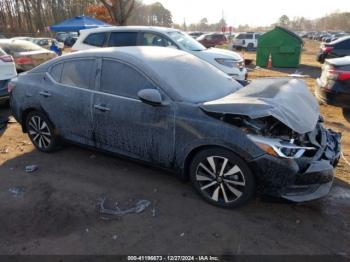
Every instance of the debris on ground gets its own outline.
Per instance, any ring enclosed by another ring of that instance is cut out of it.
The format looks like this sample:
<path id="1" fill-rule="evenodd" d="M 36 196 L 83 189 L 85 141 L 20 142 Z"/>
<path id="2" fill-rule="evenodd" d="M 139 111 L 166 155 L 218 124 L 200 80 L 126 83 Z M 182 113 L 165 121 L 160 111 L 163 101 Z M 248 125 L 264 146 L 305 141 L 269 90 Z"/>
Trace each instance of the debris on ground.
<path id="1" fill-rule="evenodd" d="M 119 237 L 117 235 L 113 235 L 112 239 L 115 240 Z"/>
<path id="2" fill-rule="evenodd" d="M 300 71 L 297 70 L 292 74 L 287 75 L 290 77 L 299 78 L 310 78 L 310 75 L 305 75 Z"/>
<path id="3" fill-rule="evenodd" d="M 9 152 L 9 148 L 7 147 L 2 147 L 4 148 L 0 148 L 0 154 L 7 154 Z"/>
<path id="4" fill-rule="evenodd" d="M 184 232 L 180 234 L 180 237 L 184 237 L 185 233 Z"/>
<path id="5" fill-rule="evenodd" d="M 17 123 L 16 119 L 12 116 L 10 116 L 9 115 L 8 120 L 7 122 L 11 124 L 13 123 Z"/>
<path id="6" fill-rule="evenodd" d="M 15 196 L 15 197 L 19 197 L 23 196 L 26 191 L 26 189 L 24 187 L 20 186 L 18 187 L 9 188 L 9 190 L 7 190 Z"/>
<path id="7" fill-rule="evenodd" d="M 28 173 L 32 173 L 38 170 L 38 166 L 36 165 L 29 165 L 25 167 L 25 171 Z"/>
<path id="8" fill-rule="evenodd" d="M 118 205 L 118 203 L 116 203 L 114 208 L 110 208 L 106 206 L 107 198 L 103 197 L 99 205 L 99 209 L 100 214 L 112 216 L 116 216 L 118 217 L 133 213 L 139 214 L 141 213 L 151 205 L 151 202 L 147 200 L 142 200 L 138 201 L 134 207 L 129 208 L 122 210 Z"/>
<path id="9" fill-rule="evenodd" d="M 152 210 L 152 216 L 155 217 L 156 217 L 156 209 L 154 207 Z"/>

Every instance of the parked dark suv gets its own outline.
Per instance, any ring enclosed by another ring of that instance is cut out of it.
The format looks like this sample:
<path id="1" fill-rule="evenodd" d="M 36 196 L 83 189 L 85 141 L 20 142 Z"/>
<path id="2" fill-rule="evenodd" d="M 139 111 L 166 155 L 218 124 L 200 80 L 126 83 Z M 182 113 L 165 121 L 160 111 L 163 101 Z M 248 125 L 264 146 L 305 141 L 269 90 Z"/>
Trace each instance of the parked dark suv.
<path id="1" fill-rule="evenodd" d="M 332 59 L 327 59 L 324 64 L 321 77 L 317 81 L 316 95 L 319 100 L 326 103 L 338 106 L 345 108 L 350 108 L 350 56 Z"/>
<path id="2" fill-rule="evenodd" d="M 344 37 L 330 43 L 327 43 L 321 44 L 321 48 L 319 53 L 317 57 L 317 61 L 321 62 L 319 63 L 324 63 L 326 58 L 335 58 L 339 57 L 350 56 L 350 36 L 346 37 Z"/>

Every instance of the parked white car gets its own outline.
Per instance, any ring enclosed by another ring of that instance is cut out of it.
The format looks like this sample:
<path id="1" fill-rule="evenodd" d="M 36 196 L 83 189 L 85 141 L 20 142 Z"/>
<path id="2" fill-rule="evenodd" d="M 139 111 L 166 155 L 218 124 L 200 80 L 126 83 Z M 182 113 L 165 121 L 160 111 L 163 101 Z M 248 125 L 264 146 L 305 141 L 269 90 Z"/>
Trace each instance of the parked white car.
<path id="1" fill-rule="evenodd" d="M 258 40 L 259 36 L 263 34 L 260 33 L 249 32 L 247 33 L 240 33 L 236 35 L 234 39 L 232 44 L 232 48 L 244 48 L 248 50 L 252 50 L 257 48 Z"/>
<path id="2" fill-rule="evenodd" d="M 3 100 L 8 100 L 9 95 L 7 91 L 7 84 L 9 80 L 17 76 L 17 73 L 15 64 L 12 56 L 8 55 L 4 50 L 0 48 L 0 102 L 5 101 Z"/>
<path id="3" fill-rule="evenodd" d="M 241 81 L 245 80 L 247 76 L 247 70 L 246 70 L 243 58 L 236 52 L 215 48 L 205 48 L 204 46 L 187 34 L 181 31 L 175 29 L 159 27 L 127 26 L 121 27 L 106 27 L 93 29 L 81 30 L 80 35 L 74 46 L 72 48 L 73 51 L 79 51 L 94 48 L 110 47 L 133 46 L 157 46 L 173 48 L 182 50 L 192 54 L 197 57 L 208 62 L 235 79 Z"/>

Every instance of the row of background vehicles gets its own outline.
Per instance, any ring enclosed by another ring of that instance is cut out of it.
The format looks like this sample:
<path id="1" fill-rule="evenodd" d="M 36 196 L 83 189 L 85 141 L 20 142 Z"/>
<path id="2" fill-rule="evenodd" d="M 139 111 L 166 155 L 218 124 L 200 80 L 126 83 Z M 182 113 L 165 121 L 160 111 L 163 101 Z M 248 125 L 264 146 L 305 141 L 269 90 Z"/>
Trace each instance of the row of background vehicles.
<path id="1" fill-rule="evenodd" d="M 328 43 L 332 42 L 338 39 L 346 36 L 350 36 L 350 33 L 348 32 L 302 32 L 304 33 L 300 33 L 300 35 L 302 38 L 306 38 L 311 40 L 315 40 Z"/>
<path id="2" fill-rule="evenodd" d="M 7 101 L 9 96 L 6 86 L 10 79 L 16 76 L 18 72 L 22 72 L 30 70 L 41 64 L 54 58 L 61 54 L 65 48 L 69 48 L 73 46 L 78 37 L 78 33 L 74 32 L 61 32 L 56 34 L 56 38 L 42 37 L 19 37 L 7 38 L 3 35 L 0 36 L 0 102 L 1 104 Z"/>
<path id="3" fill-rule="evenodd" d="M 340 135 L 324 128 L 317 103 L 303 81 L 292 79 L 276 79 L 272 78 L 256 80 L 244 87 L 234 79 L 245 79 L 246 73 L 242 57 L 235 52 L 205 47 L 183 32 L 174 29 L 150 27 L 109 27 L 82 31 L 73 48 L 74 52 L 49 61 L 16 78 L 9 83 L 8 88 L 11 93 L 11 106 L 13 114 L 38 150 L 48 152 L 55 151 L 63 140 L 122 155 L 173 171 L 185 180 L 190 179 L 197 192 L 209 203 L 224 207 L 235 207 L 246 203 L 259 188 L 264 193 L 297 202 L 315 199 L 326 195 L 332 186 L 334 171 L 340 156 Z M 280 91 L 276 86 L 284 86 Z"/>
<path id="4" fill-rule="evenodd" d="M 211 33 L 193 32 L 188 34 L 201 43 L 207 48 L 214 47 L 218 45 L 223 45 L 228 44 L 230 49 L 244 49 L 248 51 L 252 51 L 257 48 L 258 40 L 259 36 L 263 34 L 259 32 L 251 32 L 229 33 Z"/>

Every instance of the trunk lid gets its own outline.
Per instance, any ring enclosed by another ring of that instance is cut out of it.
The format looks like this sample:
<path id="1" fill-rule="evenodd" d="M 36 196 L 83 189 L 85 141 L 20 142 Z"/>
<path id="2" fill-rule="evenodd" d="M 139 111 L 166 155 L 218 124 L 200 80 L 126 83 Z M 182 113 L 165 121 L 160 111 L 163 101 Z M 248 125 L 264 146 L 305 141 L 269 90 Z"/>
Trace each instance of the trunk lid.
<path id="1" fill-rule="evenodd" d="M 316 100 L 308 89 L 304 81 L 295 79 L 277 78 L 267 78 L 255 80 L 247 86 L 223 98 L 201 104 L 201 109 L 208 113 L 224 114 L 247 116 L 252 119 L 256 119 L 271 116 L 275 118 L 299 134 L 304 134 L 314 130 L 319 119 L 319 106 Z"/>
<path id="2" fill-rule="evenodd" d="M 16 58 L 25 57 L 31 58 L 33 62 L 33 65 L 37 66 L 57 56 L 54 52 L 43 50 L 45 51 L 36 51 L 20 52 L 16 54 Z"/>

